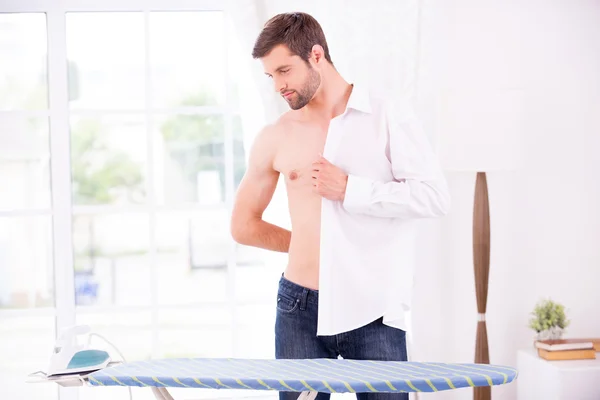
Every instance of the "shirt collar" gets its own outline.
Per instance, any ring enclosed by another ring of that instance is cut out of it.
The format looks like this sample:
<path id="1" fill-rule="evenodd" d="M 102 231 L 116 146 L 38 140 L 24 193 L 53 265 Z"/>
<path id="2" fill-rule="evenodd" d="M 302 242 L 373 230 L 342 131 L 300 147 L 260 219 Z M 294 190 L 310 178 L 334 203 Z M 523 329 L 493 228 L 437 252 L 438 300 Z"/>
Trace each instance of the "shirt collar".
<path id="1" fill-rule="evenodd" d="M 353 109 L 367 113 L 371 113 L 372 111 L 369 93 L 366 89 L 359 85 L 352 83 L 353 88 L 347 104 L 347 109 Z"/>

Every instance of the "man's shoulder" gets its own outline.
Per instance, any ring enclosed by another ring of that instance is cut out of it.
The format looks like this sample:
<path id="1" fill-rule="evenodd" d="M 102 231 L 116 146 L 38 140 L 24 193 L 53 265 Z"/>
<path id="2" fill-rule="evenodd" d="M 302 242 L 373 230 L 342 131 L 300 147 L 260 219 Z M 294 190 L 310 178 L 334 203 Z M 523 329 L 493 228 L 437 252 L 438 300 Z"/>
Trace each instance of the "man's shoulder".
<path id="1" fill-rule="evenodd" d="M 296 124 L 300 121 L 299 111 L 293 110 L 289 110 L 280 115 L 278 119 L 273 123 L 274 129 L 285 129 L 290 127 L 291 125 Z"/>
<path id="2" fill-rule="evenodd" d="M 263 142 L 268 142 L 272 143 L 276 142 L 287 129 L 294 123 L 294 119 L 288 111 L 279 117 L 275 120 L 263 126 L 256 136 L 256 140 Z"/>
<path id="3" fill-rule="evenodd" d="M 371 90 L 369 93 L 372 102 L 387 109 L 392 108 L 410 108 L 412 101 L 411 97 L 408 93 L 404 92 L 387 92 L 383 91 Z"/>
<path id="4" fill-rule="evenodd" d="M 394 93 L 388 94 L 375 91 L 370 94 L 371 103 L 374 109 L 385 115 L 387 119 L 395 120 L 399 122 L 414 119 L 415 113 L 413 101 L 410 95 L 406 93 Z"/>
<path id="5" fill-rule="evenodd" d="M 276 140 L 280 138 L 295 127 L 302 124 L 301 120 L 295 112 L 291 111 L 287 111 L 281 115 L 275 120 L 265 126 L 262 131 L 261 134 L 272 139 L 272 140 Z"/>

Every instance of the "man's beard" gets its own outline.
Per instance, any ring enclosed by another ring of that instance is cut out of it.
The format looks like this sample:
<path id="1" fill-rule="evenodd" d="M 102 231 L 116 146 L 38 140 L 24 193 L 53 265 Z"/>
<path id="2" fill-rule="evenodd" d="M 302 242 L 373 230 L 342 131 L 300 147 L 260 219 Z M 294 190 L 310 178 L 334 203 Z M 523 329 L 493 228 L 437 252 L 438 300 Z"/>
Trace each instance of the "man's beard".
<path id="1" fill-rule="evenodd" d="M 321 78 L 318 72 L 311 67 L 309 70 L 309 75 L 306 84 L 298 91 L 296 91 L 296 95 L 294 99 L 288 102 L 291 109 L 296 110 L 300 109 L 307 105 L 313 97 L 319 86 L 321 82 Z"/>

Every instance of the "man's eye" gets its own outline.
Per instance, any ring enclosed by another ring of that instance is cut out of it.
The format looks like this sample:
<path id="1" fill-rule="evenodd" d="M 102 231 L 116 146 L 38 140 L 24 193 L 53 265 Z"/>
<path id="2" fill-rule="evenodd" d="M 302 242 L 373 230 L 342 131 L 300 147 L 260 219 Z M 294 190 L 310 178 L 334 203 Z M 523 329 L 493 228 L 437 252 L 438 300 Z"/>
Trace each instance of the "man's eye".
<path id="1" fill-rule="evenodd" d="M 283 74 L 287 73 L 288 71 L 289 73 L 289 69 L 285 69 L 287 70 L 281 70 L 280 72 Z"/>

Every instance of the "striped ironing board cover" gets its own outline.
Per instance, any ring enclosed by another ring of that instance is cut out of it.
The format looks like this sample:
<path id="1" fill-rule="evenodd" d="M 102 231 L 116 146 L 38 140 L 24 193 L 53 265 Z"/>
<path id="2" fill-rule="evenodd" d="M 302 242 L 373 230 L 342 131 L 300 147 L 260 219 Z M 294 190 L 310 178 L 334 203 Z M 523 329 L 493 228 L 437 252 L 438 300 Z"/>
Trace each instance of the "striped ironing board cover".
<path id="1" fill-rule="evenodd" d="M 471 364 L 375 361 L 336 359 L 304 359 L 296 360 L 280 359 L 274 360 L 254 359 L 190 358 L 173 358 L 125 363 L 98 371 L 87 376 L 89 384 L 95 386 L 139 386 L 203 388 L 220 389 L 240 389 L 290 391 L 298 392 L 311 391 L 332 393 L 349 392 L 430 392 L 469 387 L 500 385 L 512 382 L 517 377 L 517 371 L 509 367 L 484 364 Z"/>

